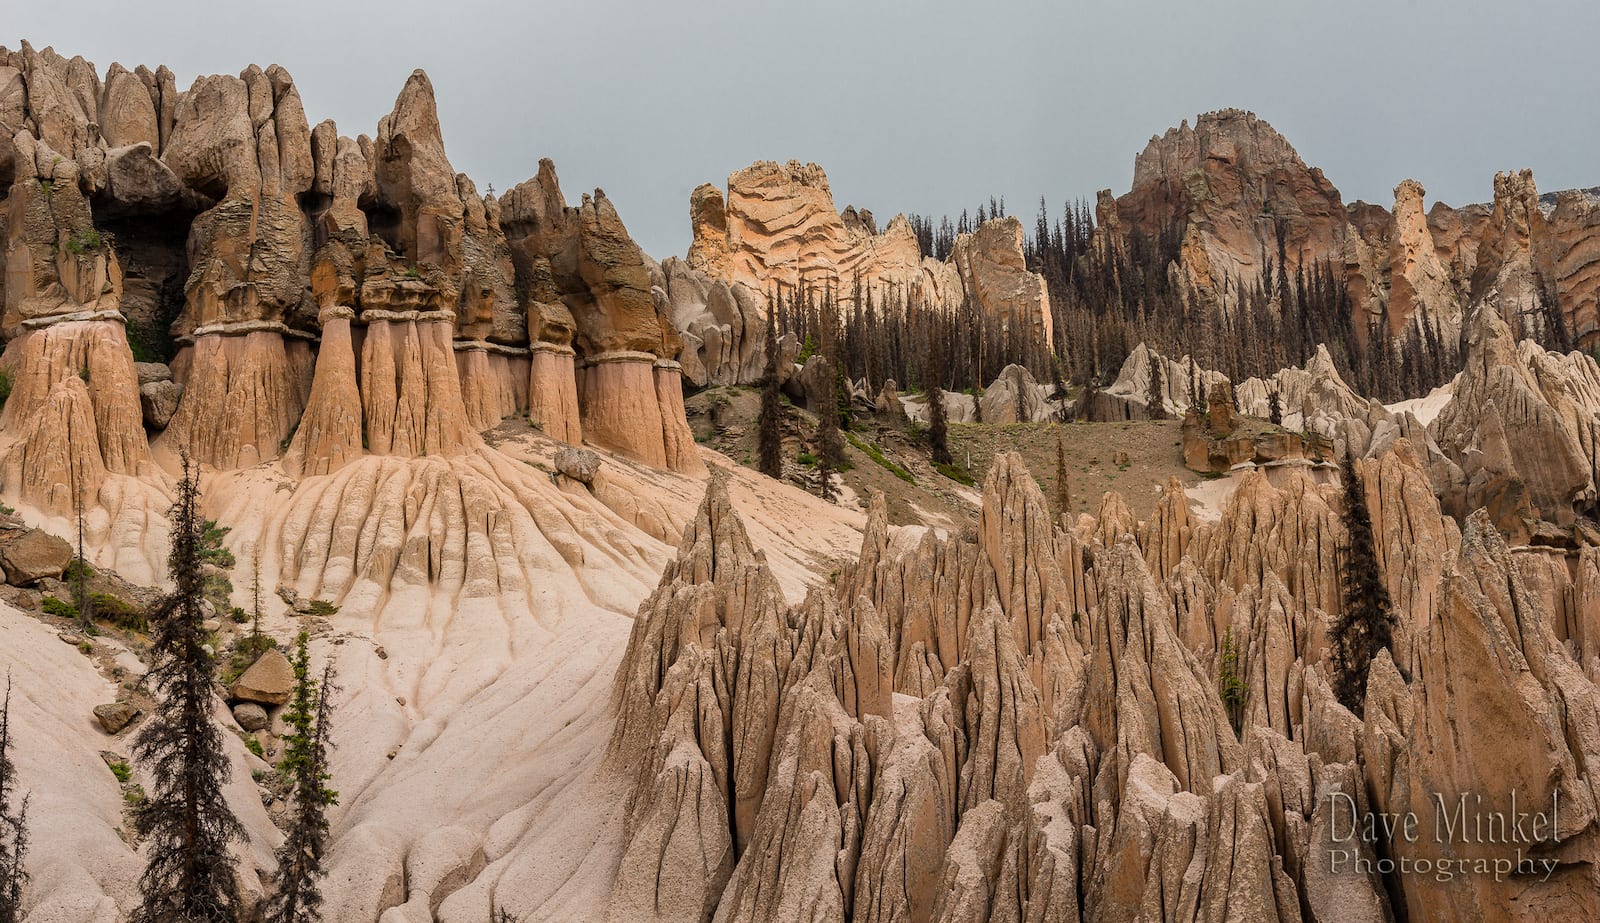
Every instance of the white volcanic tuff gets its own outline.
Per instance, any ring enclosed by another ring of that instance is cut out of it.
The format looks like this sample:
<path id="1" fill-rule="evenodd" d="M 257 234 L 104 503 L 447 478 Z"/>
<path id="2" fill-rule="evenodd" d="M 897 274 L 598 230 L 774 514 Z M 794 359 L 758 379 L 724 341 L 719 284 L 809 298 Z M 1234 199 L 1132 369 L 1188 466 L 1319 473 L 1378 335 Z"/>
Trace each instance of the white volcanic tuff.
<path id="1" fill-rule="evenodd" d="M 608 727 L 605 689 L 628 628 L 630 607 L 665 560 L 666 546 L 637 533 L 578 487 L 559 486 L 519 462 L 495 461 L 500 479 L 542 516 L 533 535 L 513 529 L 522 560 L 510 567 L 502 554 L 491 574 L 468 567 L 441 573 L 435 580 L 381 550 L 367 564 L 335 562 L 323 566 L 324 590 L 345 579 L 353 587 L 335 624 L 367 634 L 384 647 L 384 660 L 367 644 L 345 645 L 340 668 L 366 678 L 351 685 L 362 690 L 342 711 L 355 740 L 343 736 L 334 772 L 350 785 L 347 811 L 338 825 L 334 879 L 348 884 L 331 920 L 373 920 L 383 908 L 404 905 L 406 916 L 436 907 L 440 919 L 475 918 L 500 905 L 534 919 L 596 919 L 621 854 L 621 796 L 614 783 L 594 773 Z M 699 484 L 680 477 L 642 471 L 614 474 L 634 497 L 653 489 L 681 517 Z M 813 528 L 832 522 L 792 523 L 774 511 L 754 514 L 760 520 L 804 529 L 806 547 L 838 541 Z M 746 473 L 736 473 L 736 494 L 757 506 L 793 502 L 786 489 L 755 501 Z M 395 565 L 387 597 L 371 565 Z M 773 555 L 786 583 L 803 573 L 794 563 Z M 436 784 L 441 772 L 455 780 L 449 787 Z M 532 741 L 538 741 L 538 758 L 528 758 Z M 403 469 L 419 463 L 387 461 Z"/>
<path id="2" fill-rule="evenodd" d="M 44 923 L 119 923 L 138 901 L 136 884 L 144 862 L 122 837 L 126 822 L 122 794 L 100 751 L 127 754 L 138 726 L 111 740 L 89 716 L 94 706 L 113 700 L 117 690 L 75 646 L 63 643 L 54 630 L 4 604 L 0 604 L 0 650 L 13 684 L 10 755 L 17 765 L 19 789 L 29 797 L 30 844 L 27 867 L 33 879 L 25 892 L 24 919 Z M 224 735 L 233 774 L 223 793 L 246 830 L 246 840 L 235 852 L 240 858 L 240 886 L 248 901 L 259 900 L 265 892 L 260 872 L 272 868 L 272 852 L 282 837 L 267 816 L 250 772 L 267 767 L 247 752 L 238 737 Z M 135 763 L 134 781 L 150 785 L 148 774 Z M 231 723 L 219 699 L 214 720 Z M 124 662 L 134 659 L 119 644 L 102 640 L 122 653 Z"/>
<path id="3" fill-rule="evenodd" d="M 12 392 L 0 417 L 0 473 L 8 503 L 57 534 L 74 534 L 76 511 L 82 505 L 87 546 L 97 550 L 97 560 L 137 582 L 152 583 L 163 572 L 166 526 L 164 512 L 170 503 L 165 474 L 152 464 L 138 409 L 137 378 L 121 324 L 110 320 L 64 321 L 13 337 L 0 357 L 0 367 L 12 378 Z"/>
<path id="4" fill-rule="evenodd" d="M 0 645 L 12 685 L 10 757 L 18 767 L 18 792 L 27 794 L 32 841 L 28 867 L 33 878 L 28 895 L 32 915 L 38 919 L 118 921 L 118 907 L 130 903 L 141 864 L 114 831 L 122 822 L 122 802 L 118 784 L 96 752 L 107 745 L 87 717 L 94 706 L 113 699 L 114 685 L 96 673 L 92 663 L 73 647 L 61 642 L 54 631 L 7 605 L 0 605 Z"/>
<path id="5" fill-rule="evenodd" d="M 260 555 L 266 580 L 342 603 L 331 645 L 354 687 L 342 712 L 334 919 L 482 919 L 494 905 L 540 919 L 594 916 L 609 891 L 615 916 L 758 919 L 806 914 L 882 919 L 1297 918 L 1302 907 L 1378 916 L 1388 898 L 1373 881 L 1321 877 L 1315 835 L 1329 823 L 1308 794 L 1339 790 L 1397 805 L 1434 786 L 1549 784 L 1578 807 L 1556 885 L 1509 909 L 1509 892 L 1484 885 L 1449 896 L 1462 914 L 1593 915 L 1592 752 L 1598 734 L 1593 687 L 1562 647 L 1590 650 L 1597 620 L 1592 560 L 1580 559 L 1576 580 L 1541 552 L 1511 553 L 1478 518 L 1462 541 L 1432 505 L 1413 426 L 1349 404 L 1336 375 L 1308 367 L 1303 416 L 1322 410 L 1352 438 L 1370 427 L 1376 462 L 1362 471 L 1383 538 L 1380 559 L 1403 620 L 1395 649 L 1413 684 L 1380 660 L 1365 726 L 1332 702 L 1319 667 L 1322 626 L 1336 601 L 1337 497 L 1302 477 L 1244 479 L 1217 526 L 1187 533 L 1176 494 L 1142 527 L 1114 494 L 1072 534 L 1055 531 L 1035 486 L 1012 460 L 996 464 L 975 544 L 888 526 L 879 504 L 854 568 L 795 558 L 817 543 L 836 550 L 854 517 L 745 474 L 706 502 L 708 546 L 689 512 L 698 484 L 611 461 L 588 488 L 541 470 L 552 447 L 491 449 L 455 429 L 516 407 L 515 385 L 449 397 L 462 369 L 442 320 L 406 317 L 358 344 L 393 362 L 367 396 L 379 436 L 430 458 L 355 457 L 350 419 L 328 411 L 355 392 L 355 341 L 337 361 L 306 446 L 318 475 L 294 484 L 271 469 L 209 476 L 206 491 L 242 561 Z M 45 474 L 113 466 L 128 414 L 100 418 L 111 366 L 95 365 L 87 382 L 59 367 L 19 405 L 57 405 L 21 444 Z M 1517 347 L 1527 387 L 1506 392 L 1517 411 L 1481 426 L 1495 460 L 1513 457 L 1519 419 L 1587 461 L 1588 365 Z M 286 426 L 273 408 L 311 399 L 310 364 L 288 347 L 263 371 L 195 378 L 193 409 L 268 394 L 218 433 L 224 460 L 268 456 Z M 667 346 L 613 213 L 599 196 L 574 211 L 592 249 L 572 270 L 629 310 L 576 325 L 591 345 L 618 333 Z M 310 182 L 277 141 L 299 136 L 283 74 L 245 72 L 256 164 L 240 166 L 243 185 Z M 690 537 L 634 631 L 638 647 L 625 666 L 617 751 L 650 752 L 630 780 L 595 774 L 606 726 L 602 692 L 629 613 L 682 530 Z M 147 568 L 159 481 L 106 473 L 100 498 L 118 512 L 91 527 Z M 99 89 L 82 64 L 54 63 L 73 100 L 37 129 L 67 149 Z M 639 418 L 675 418 L 676 374 L 649 358 L 632 358 Z M 492 228 L 493 207 L 427 169 L 415 208 L 454 198 L 466 223 Z M 59 828 L 37 842 L 41 863 L 75 885 L 123 860 L 86 869 Z M 1239 650 L 1241 741 L 1213 692 L 1225 637 Z M 88 286 L 34 318 L 51 319 L 114 290 L 114 262 L 89 254 Z M 90 767 L 99 737 L 83 722 L 58 734 L 71 766 Z M 806 570 L 839 578 L 799 607 L 788 603 Z M 6 476 L 59 507 L 62 480 Z M 173 159 L 202 186 L 216 187 L 215 164 Z M 49 344 L 52 330 L 84 349 L 69 321 L 12 343 Z M 1560 471 L 1530 466 L 1535 492 L 1561 487 Z M 493 285 L 476 289 L 475 324 L 492 319 Z M 418 139 L 429 134 L 419 86 L 408 84 Z M 1510 738 L 1520 758 L 1503 767 L 1481 755 Z M 235 780 L 253 828 L 267 832 L 248 784 Z M 754 512 L 750 541 L 735 535 L 734 500 Z M 1469 409 L 1470 379 L 1442 420 L 1454 427 Z M 60 670 L 86 701 L 92 686 L 79 664 Z M 700 457 L 660 426 L 662 454 Z M 41 241 L 85 216 L 52 212 Z M 432 283 L 400 282 L 373 299 L 414 295 Z M 80 774 L 36 782 L 55 801 Z M 84 892 L 128 890 L 117 872 Z M 142 108 L 117 130 L 149 134 Z M 196 344 L 190 374 L 218 344 Z M 80 775 L 102 809 L 105 784 Z M 30 265 L 71 277 L 56 257 Z M 1477 710 L 1464 732 L 1446 719 Z M 1441 550 L 1408 557 L 1404 541 Z M 89 836 L 115 854 L 95 819 Z"/>
<path id="6" fill-rule="evenodd" d="M 1241 408 L 1245 413 L 1262 418 L 1269 417 L 1270 391 L 1276 390 L 1279 396 L 1283 425 L 1287 428 L 1311 429 L 1329 436 L 1335 435 L 1346 420 L 1359 422 L 1364 428 L 1372 403 L 1359 395 L 1342 379 L 1325 346 L 1321 344 L 1301 369 L 1281 369 L 1267 381 L 1251 378 L 1239 384 L 1238 393 Z"/>
<path id="7" fill-rule="evenodd" d="M 330 475 L 295 481 L 263 468 L 207 474 L 207 514 L 233 527 L 226 541 L 246 569 L 259 554 L 263 587 L 285 585 L 340 605 L 329 634 L 314 641 L 314 659 L 334 658 L 344 692 L 338 704 L 333 771 L 342 802 L 335 811 L 327 919 L 372 922 L 382 913 L 476 920 L 500 905 L 532 919 L 593 919 L 609 891 L 621 853 L 622 816 L 607 809 L 624 798 L 613 781 L 593 775 L 610 726 L 605 695 L 636 604 L 665 561 L 704 482 L 641 467 L 605 453 L 591 488 L 545 473 L 559 444 L 532 436 L 450 458 L 363 457 Z M 730 491 L 770 554 L 780 592 L 796 596 L 824 565 L 809 557 L 853 543 L 861 517 L 733 468 Z M 125 910 L 140 863 L 111 833 L 121 802 L 111 787 L 104 819 L 61 828 L 36 826 L 34 866 L 72 882 L 94 876 Z M 110 778 L 95 752 L 108 744 L 86 715 L 113 692 L 96 678 L 92 689 L 62 699 L 79 718 L 56 757 Z M 76 775 L 27 773 L 46 805 L 78 798 Z M 266 629 L 282 639 L 305 626 L 268 595 Z M 121 859 L 99 863 L 68 834 L 92 838 L 102 831 Z M 47 657 L 38 659 L 51 678 L 18 679 L 26 689 L 58 688 L 71 675 Z M 20 615 L 46 652 L 81 660 L 81 655 Z M 236 781 L 255 818 L 261 807 L 242 763 Z M 36 889 L 40 900 L 59 900 L 76 885 Z M 250 606 L 248 582 L 235 571 L 236 602 Z M 271 867 L 265 846 L 250 853 L 254 867 Z"/>
<path id="8" fill-rule="evenodd" d="M 346 317 L 329 317 L 324 320 L 322 341 L 318 350 L 311 388 L 305 402 L 305 407 L 283 461 L 286 470 L 311 475 L 330 473 L 361 454 L 364 423 L 360 402 L 353 397 L 359 393 L 350 319 Z"/>
<path id="9" fill-rule="evenodd" d="M 1169 414 L 1182 414 L 1193 405 L 1203 405 L 1203 395 L 1194 392 L 1196 383 L 1204 390 L 1228 380 L 1219 372 L 1201 368 L 1197 362 L 1187 355 L 1177 360 L 1167 358 L 1140 342 L 1128 356 L 1107 392 L 1135 404 L 1149 405 L 1150 381 L 1153 367 L 1160 367 L 1163 410 Z"/>
<path id="10" fill-rule="evenodd" d="M 91 493 L 108 474 L 139 474 L 150 457 L 138 405 L 136 373 L 121 325 L 110 321 L 75 321 L 56 324 L 12 338 L 0 360 L 12 382 L 12 391 L 0 416 L 0 426 L 34 446 L 7 460 L 30 489 L 24 491 L 45 505 L 71 504 L 70 491 L 80 488 Z M 55 453 L 38 449 L 37 440 L 61 440 L 67 433 L 73 437 Z"/>
<path id="11" fill-rule="evenodd" d="M 5 199 L 5 217 L 0 222 L 0 246 L 5 246 L 4 319 L 8 340 L 0 366 L 13 385 L 0 420 L 5 492 L 15 505 L 36 505 L 49 515 L 60 515 L 79 504 L 94 506 L 109 479 L 151 473 L 138 396 L 138 380 L 117 310 L 122 292 L 122 275 L 117 256 L 94 229 L 86 197 L 78 187 L 79 169 L 21 130 L 11 151 L 17 178 Z M 137 493 L 118 488 L 117 499 L 125 501 Z"/>
<path id="12" fill-rule="evenodd" d="M 172 454 L 187 450 L 194 458 L 223 467 L 249 467 L 275 458 L 300 420 L 311 382 L 314 357 L 308 343 L 271 331 L 256 331 L 239 336 L 215 334 L 197 337 L 193 346 L 180 352 L 174 363 L 174 376 L 184 388 L 177 409 L 163 432 L 155 441 L 156 447 Z"/>
<path id="13" fill-rule="evenodd" d="M 809 543 L 802 533 L 776 538 L 773 528 L 804 529 L 822 508 L 802 496 L 736 471 L 731 495 L 753 514 L 751 543 L 730 509 L 687 529 L 684 554 L 632 630 L 655 635 L 663 656 L 625 659 L 665 686 L 644 712 L 624 693 L 617 737 L 655 753 L 621 778 L 596 771 L 606 723 L 602 699 L 632 593 L 642 592 L 666 548 L 636 535 L 575 483 L 562 483 L 487 452 L 451 460 L 369 459 L 307 484 L 285 504 L 271 482 L 245 471 L 212 479 L 240 558 L 266 547 L 266 574 L 297 574 L 301 592 L 338 597 L 341 671 L 351 682 L 336 767 L 347 802 L 336 824 L 336 899 L 330 919 L 372 920 L 372 906 L 476 919 L 492 904 L 556 918 L 593 919 L 610 891 L 614 918 L 698 919 L 712 907 L 726 920 L 770 918 L 798 906 L 875 919 L 922 919 L 935 911 L 972 919 L 1131 918 L 1132 913 L 1297 919 L 1298 898 L 1372 910 L 1385 900 L 1372 882 L 1317 873 L 1321 801 L 1334 788 L 1359 794 L 1348 768 L 1372 734 L 1332 702 L 1317 665 L 1320 616 L 1302 600 L 1320 594 L 1333 573 L 1319 553 L 1292 557 L 1331 515 L 1318 490 L 1245 485 L 1223 518 L 1267 524 L 1193 533 L 1165 588 L 1146 575 L 1144 558 L 1173 541 L 1176 514 L 1133 528 L 1121 504 L 1103 504 L 1111 521 L 1087 531 L 1115 544 L 1050 531 L 1044 503 L 1020 466 L 1002 461 L 990 483 L 979 546 L 939 539 L 927 530 L 890 530 L 879 506 L 862 541 L 862 560 L 804 605 L 790 610 L 754 550 L 766 546 L 791 595 L 799 568 L 776 553 Z M 1413 488 L 1421 471 L 1403 441 L 1365 470 L 1376 518 L 1408 522 L 1419 544 L 1444 521 Z M 1242 652 L 1244 743 L 1235 743 L 1214 688 L 1217 643 L 1225 631 Z M 628 496 L 664 489 L 681 517 L 698 485 L 674 476 L 606 464 Z M 474 563 L 474 545 L 506 527 L 518 554 Z M 1397 600 L 1437 598 L 1424 567 Z M 1563 690 L 1562 652 L 1545 643 L 1546 674 Z M 1395 711 L 1393 691 L 1375 693 L 1369 723 Z M 417 498 L 388 513 L 376 495 Z M 315 511 L 352 508 L 343 526 Z M 1399 764 L 1383 786 L 1410 786 Z M 548 741 L 530 761 L 528 740 Z M 436 786 L 441 771 L 461 784 Z"/>

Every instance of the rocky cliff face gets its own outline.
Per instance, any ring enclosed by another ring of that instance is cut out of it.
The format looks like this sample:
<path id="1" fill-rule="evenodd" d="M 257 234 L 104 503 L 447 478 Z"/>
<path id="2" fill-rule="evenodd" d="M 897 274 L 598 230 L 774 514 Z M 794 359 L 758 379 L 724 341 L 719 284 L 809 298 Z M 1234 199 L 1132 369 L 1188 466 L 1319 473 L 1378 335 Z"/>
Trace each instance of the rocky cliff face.
<path id="1" fill-rule="evenodd" d="M 1022 224 L 1013 216 L 985 221 L 974 233 L 958 237 L 949 260 L 955 267 L 964 292 L 989 315 L 1000 318 L 1004 329 L 1031 330 L 1033 335 L 1047 345 L 1053 345 L 1054 336 L 1049 297 L 1042 275 L 1027 271 L 1024 257 Z"/>
<path id="2" fill-rule="evenodd" d="M 1397 185 L 1392 210 L 1362 202 L 1347 204 L 1319 169 L 1307 166 L 1283 137 L 1248 111 L 1226 110 L 1204 114 L 1154 139 L 1136 159 L 1133 187 L 1113 203 L 1106 192 L 1097 211 L 1103 239 L 1127 246 L 1135 233 L 1151 241 L 1164 234 L 1178 242 L 1175 265 L 1191 302 L 1228 312 L 1237 306 L 1242 293 L 1262 278 L 1264 259 L 1293 273 L 1323 264 L 1334 268 L 1349 289 L 1356 337 L 1364 344 L 1375 329 L 1400 343 L 1412 338 L 1425 349 L 1452 355 L 1464 318 L 1474 303 L 1490 295 L 1517 336 L 1537 336 L 1548 342 L 1587 345 L 1595 334 L 1596 218 L 1593 198 L 1578 190 L 1541 200 L 1528 170 L 1495 177 L 1492 204 L 1452 208 L 1437 202 L 1424 213 L 1424 188 L 1411 179 Z"/>
<path id="3" fill-rule="evenodd" d="M 32 427 L 45 404 L 64 419 L 89 416 L 100 435 L 52 448 L 24 434 L 13 453 L 22 491 L 58 503 L 66 481 L 95 487 L 100 469 L 132 475 L 153 446 L 163 459 L 182 451 L 218 468 L 242 468 L 277 460 L 293 473 L 326 474 L 363 455 L 454 455 L 473 450 L 480 431 L 522 414 L 557 439 L 611 446 L 647 464 L 702 471 L 680 407 L 679 337 L 651 285 L 650 263 L 628 235 L 614 207 L 599 191 L 568 208 L 547 160 L 536 177 L 499 200 L 481 194 L 448 161 L 430 82 L 420 70 L 410 77 L 373 137 L 343 138 L 331 121 L 310 127 L 293 80 L 280 66 L 200 79 L 179 93 L 170 72 L 111 68 L 102 84 L 91 64 L 25 47 L 0 53 L 0 129 L 5 130 L 5 329 L 9 374 L 30 384 L 6 411 Z M 134 349 L 170 364 L 172 381 L 149 416 L 140 413 Z M 78 376 L 31 367 L 62 350 L 74 355 Z M 109 444 L 94 460 L 76 447 Z"/>
<path id="4" fill-rule="evenodd" d="M 1544 521 L 1564 526 L 1594 507 L 1600 462 L 1595 449 L 1599 435 L 1595 415 L 1600 409 L 1600 367 L 1586 354 L 1547 352 L 1528 339 L 1519 343 L 1493 304 L 1479 307 L 1469 330 L 1466 367 L 1453 383 L 1451 399 L 1429 425 L 1429 433 L 1461 468 L 1466 480 L 1465 509 L 1487 508 L 1492 521 L 1515 539 L 1526 542 Z"/>
<path id="5" fill-rule="evenodd" d="M 1236 305 L 1238 285 L 1261 276 L 1263 255 L 1275 260 L 1282 258 L 1291 271 L 1341 253 L 1351 230 L 1340 195 L 1319 169 L 1308 167 L 1283 137 L 1253 114 L 1237 109 L 1201 114 L 1192 127 L 1186 122 L 1151 141 L 1136 159 L 1132 189 L 1116 201 L 1117 220 L 1124 232 L 1138 231 L 1152 238 L 1175 228 L 1182 242 L 1179 266 L 1194 294 L 1226 310 Z"/>
<path id="6" fill-rule="evenodd" d="M 729 176 L 726 196 L 711 183 L 698 187 L 691 196 L 690 215 L 694 238 L 683 267 L 668 274 L 667 282 L 690 289 L 722 282 L 747 291 L 735 300 L 763 304 L 773 292 L 805 284 L 819 291 L 830 286 L 843 303 L 853 302 L 858 284 L 878 299 L 915 298 L 935 308 L 954 308 L 966 297 L 1006 328 L 1029 329 L 1049 345 L 1054 335 L 1048 294 L 1041 276 L 1025 268 L 1022 224 L 1013 217 L 989 220 L 976 231 L 959 238 L 949 259 L 942 263 L 922 255 L 909 222 L 898 214 L 880 233 L 872 213 L 849 206 L 837 212 L 824 170 L 815 164 L 760 162 Z M 686 313 L 682 307 L 696 296 L 673 294 L 679 329 L 703 345 L 707 338 L 694 330 L 710 326 L 704 312 Z M 754 379 L 740 377 L 742 360 L 728 359 L 735 367 L 706 375 L 748 383 Z M 719 354 L 700 359 L 710 370 Z"/>
<path id="7" fill-rule="evenodd" d="M 1556 194 L 1554 206 L 1548 210 L 1544 225 L 1549 235 L 1543 244 L 1541 259 L 1553 280 L 1555 299 L 1568 335 L 1575 346 L 1591 346 L 1600 334 L 1600 264 L 1600 203 L 1585 191 L 1567 190 Z"/>
<path id="8" fill-rule="evenodd" d="M 674 257 L 651 269 L 652 287 L 668 305 L 672 322 L 683 345 L 679 355 L 685 380 L 696 386 L 754 384 L 763 380 L 767 361 L 766 328 L 770 307 L 764 297 L 751 287 L 696 270 L 688 262 Z M 780 338 L 779 372 L 787 379 L 801 348 L 797 338 L 790 332 Z"/>
<path id="9" fill-rule="evenodd" d="M 815 164 L 760 162 L 729 176 L 725 198 L 710 183 L 697 188 L 691 198 L 691 220 L 696 234 L 687 259 L 692 267 L 767 292 L 775 282 L 791 288 L 806 280 L 819 288 L 828 282 L 845 294 L 858 276 L 865 286 L 906 285 L 917 276 L 922 256 L 909 223 L 898 216 L 880 233 L 870 212 L 836 211 L 825 171 Z"/>
<path id="10" fill-rule="evenodd" d="M 1386 331 L 1390 337 L 1400 337 L 1406 332 L 1405 325 L 1415 323 L 1435 332 L 1434 336 L 1451 341 L 1459 338 L 1462 322 L 1462 314 L 1455 283 L 1430 231 L 1423 210 L 1424 187 L 1413 180 L 1406 180 L 1396 187 L 1393 216 L 1395 229 L 1390 245 L 1387 269 L 1389 281 L 1389 302 L 1385 314 L 1387 322 Z"/>

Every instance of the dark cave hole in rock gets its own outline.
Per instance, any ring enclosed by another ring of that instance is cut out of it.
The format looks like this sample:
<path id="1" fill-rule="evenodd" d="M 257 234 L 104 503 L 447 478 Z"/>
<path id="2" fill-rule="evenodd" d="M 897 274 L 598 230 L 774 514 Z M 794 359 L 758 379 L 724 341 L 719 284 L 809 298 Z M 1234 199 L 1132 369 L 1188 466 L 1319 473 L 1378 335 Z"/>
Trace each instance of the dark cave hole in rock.
<path id="1" fill-rule="evenodd" d="M 333 205 L 333 196 L 313 189 L 299 195 L 298 204 L 308 218 L 311 229 L 311 248 L 313 252 L 328 241 L 328 231 L 321 219 Z"/>
<path id="2" fill-rule="evenodd" d="M 126 319 L 127 336 L 135 361 L 170 363 L 178 350 L 170 329 L 184 308 L 186 283 L 190 272 L 187 250 L 187 239 L 195 213 L 183 209 L 158 214 L 128 215 L 97 220 L 97 226 L 112 242 L 124 273 L 121 309 Z"/>
<path id="3" fill-rule="evenodd" d="M 360 206 L 367 216 L 370 233 L 379 237 L 392 249 L 397 253 L 410 258 L 400 238 L 400 233 L 403 216 L 399 208 L 380 202 L 363 202 Z"/>

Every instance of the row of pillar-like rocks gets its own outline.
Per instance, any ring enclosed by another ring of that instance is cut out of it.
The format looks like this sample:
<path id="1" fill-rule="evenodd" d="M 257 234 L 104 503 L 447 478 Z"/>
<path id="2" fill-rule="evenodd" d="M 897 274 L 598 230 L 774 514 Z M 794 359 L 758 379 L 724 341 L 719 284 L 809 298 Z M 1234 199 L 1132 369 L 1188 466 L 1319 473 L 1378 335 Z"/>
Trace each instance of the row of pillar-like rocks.
<path id="1" fill-rule="evenodd" d="M 1592 765 L 1600 740 L 1600 693 L 1596 687 L 1600 552 L 1588 548 L 1571 565 L 1557 553 L 1510 549 L 1481 512 L 1458 524 L 1440 511 L 1418 453 L 1402 439 L 1358 465 L 1398 623 L 1393 649 L 1372 663 L 1364 720 L 1343 708 L 1330 691 L 1326 633 L 1339 604 L 1340 491 L 1297 472 L 1277 488 L 1260 471 L 1246 475 L 1218 523 L 1198 521 L 1175 480 L 1148 521 L 1136 523 L 1115 493 L 1069 529 L 1057 522 L 1018 456 L 1000 456 L 987 477 L 978 527 L 962 537 L 911 527 L 890 530 L 882 497 L 874 499 L 859 559 L 795 606 L 788 605 L 716 479 L 656 592 L 643 604 L 615 684 L 617 719 L 607 764 L 630 781 L 624 850 L 609 920 L 747 921 L 785 919 L 880 921 L 1590 919 L 1600 913 Z M 1513 790 L 1523 811 L 1559 809 L 1557 821 L 1511 847 L 1433 835 L 1434 797 L 1468 796 L 1507 811 Z M 1367 845 L 1349 834 L 1352 812 L 1417 813 L 1427 830 L 1417 840 Z M 1472 863 L 1511 856 L 1516 846 L 1550 875 L 1474 874 Z M 1445 880 L 1430 870 L 1465 859 L 1470 870 Z"/>
<path id="2" fill-rule="evenodd" d="M 102 84 L 91 64 L 24 46 L 18 53 L 0 49 L 0 183 L 9 188 L 0 212 L 6 351 L 0 365 L 13 384 L 0 424 L 20 436 L 5 462 L 6 483 L 58 506 L 65 491 L 94 488 L 109 474 L 134 474 L 163 447 L 221 468 L 244 467 L 280 458 L 292 473 L 326 474 L 361 454 L 450 455 L 474 449 L 480 432 L 511 416 L 524 417 L 557 440 L 600 444 L 648 464 L 692 472 L 703 470 L 682 410 L 677 333 L 652 287 L 651 266 L 601 191 L 569 208 L 547 159 L 535 177 L 500 196 L 482 195 L 446 159 L 431 86 L 422 71 L 413 73 L 373 139 L 340 137 L 331 121 L 309 127 L 293 83 L 281 67 L 199 78 L 186 92 L 175 92 L 170 73 L 112 67 Z M 170 375 L 182 391 L 168 419 L 147 433 L 139 401 L 146 373 L 129 346 L 154 330 L 176 340 Z M 187 240 L 168 240 L 172 227 L 188 227 Z"/>

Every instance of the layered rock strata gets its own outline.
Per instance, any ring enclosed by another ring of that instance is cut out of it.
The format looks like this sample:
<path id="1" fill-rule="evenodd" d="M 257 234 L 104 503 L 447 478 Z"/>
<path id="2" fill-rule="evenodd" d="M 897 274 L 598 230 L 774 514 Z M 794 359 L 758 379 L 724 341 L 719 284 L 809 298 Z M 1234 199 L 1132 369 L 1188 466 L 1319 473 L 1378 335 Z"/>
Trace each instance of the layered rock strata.
<path id="1" fill-rule="evenodd" d="M 707 183 L 691 194 L 690 215 L 694 238 L 680 276 L 697 274 L 710 284 L 720 281 L 732 285 L 741 303 L 806 286 L 818 292 L 829 289 L 846 306 L 870 293 L 879 302 L 913 299 L 935 308 L 954 309 L 967 299 L 1007 330 L 1027 330 L 1051 345 L 1055 332 L 1044 278 L 1025 267 L 1022 224 L 1014 217 L 994 219 L 959 237 L 949 258 L 942 263 L 920 252 L 915 233 L 904 215 L 896 215 L 880 233 L 871 212 L 850 206 L 837 211 L 824 170 L 815 164 L 760 162 L 729 176 L 726 193 Z"/>

